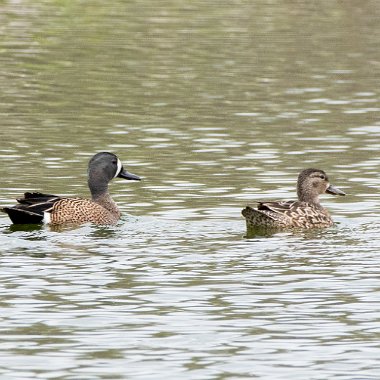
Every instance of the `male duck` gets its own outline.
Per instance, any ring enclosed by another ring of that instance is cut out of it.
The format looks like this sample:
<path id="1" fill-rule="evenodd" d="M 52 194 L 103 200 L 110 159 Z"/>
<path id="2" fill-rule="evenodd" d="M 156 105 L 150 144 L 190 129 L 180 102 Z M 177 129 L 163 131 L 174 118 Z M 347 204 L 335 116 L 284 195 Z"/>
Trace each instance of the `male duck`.
<path id="1" fill-rule="evenodd" d="M 7 213 L 14 224 L 25 224 L 48 223 L 53 225 L 68 224 L 80 224 L 89 222 L 101 225 L 109 225 L 116 224 L 120 217 L 120 212 L 108 191 L 108 185 L 111 180 L 116 177 L 123 178 L 129 180 L 141 180 L 139 177 L 124 170 L 121 162 L 116 155 L 108 152 L 101 152 L 94 155 L 90 160 L 88 166 L 88 185 L 92 196 L 92 200 L 79 198 L 66 198 L 49 194 L 44 194 L 36 192 L 32 193 L 28 192 L 24 194 L 24 198 L 17 199 L 18 203 L 12 207 L 6 207 L 1 210 Z"/>
<path id="2" fill-rule="evenodd" d="M 246 218 L 247 229 L 258 228 L 318 228 L 331 226 L 333 222 L 327 210 L 320 205 L 319 200 L 319 195 L 325 193 L 336 195 L 345 195 L 345 193 L 331 185 L 325 172 L 318 169 L 309 168 L 304 170 L 298 175 L 297 188 L 298 201 L 284 201 L 258 202 L 258 207 L 255 209 L 249 206 L 242 210 L 242 215 Z"/>

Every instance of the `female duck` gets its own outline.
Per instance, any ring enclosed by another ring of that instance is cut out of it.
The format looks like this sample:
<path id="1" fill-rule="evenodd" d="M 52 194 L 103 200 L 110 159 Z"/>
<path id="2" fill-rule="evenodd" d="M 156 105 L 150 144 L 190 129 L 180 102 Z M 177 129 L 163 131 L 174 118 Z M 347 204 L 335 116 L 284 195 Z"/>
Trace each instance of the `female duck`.
<path id="1" fill-rule="evenodd" d="M 36 192 L 32 193 L 28 192 L 24 194 L 24 198 L 17 199 L 18 203 L 12 207 L 6 207 L 1 210 L 7 213 L 14 224 L 25 224 L 48 223 L 53 225 L 70 224 L 80 224 L 89 222 L 101 225 L 111 225 L 117 223 L 120 217 L 120 211 L 108 192 L 108 185 L 111 180 L 116 177 L 123 178 L 129 180 L 141 180 L 138 176 L 125 171 L 120 161 L 116 155 L 106 152 L 101 152 L 93 156 L 89 162 L 88 169 L 88 185 L 92 196 L 92 200 L 79 198 L 67 198 L 48 194 L 44 194 Z"/>
<path id="2" fill-rule="evenodd" d="M 320 205 L 319 200 L 319 195 L 325 193 L 336 195 L 345 195 L 345 193 L 331 185 L 325 172 L 321 170 L 312 168 L 304 170 L 298 175 L 297 188 L 298 201 L 286 201 L 258 202 L 258 207 L 255 209 L 249 206 L 242 210 L 242 215 L 246 218 L 247 229 L 258 228 L 318 228 L 331 226 L 333 222 L 327 210 Z"/>

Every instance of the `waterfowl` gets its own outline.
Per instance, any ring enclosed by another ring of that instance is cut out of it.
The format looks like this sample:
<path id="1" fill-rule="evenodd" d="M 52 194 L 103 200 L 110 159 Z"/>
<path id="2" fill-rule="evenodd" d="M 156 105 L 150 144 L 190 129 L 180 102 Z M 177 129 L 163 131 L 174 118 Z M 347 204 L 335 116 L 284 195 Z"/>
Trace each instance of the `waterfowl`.
<path id="1" fill-rule="evenodd" d="M 319 195 L 325 193 L 344 196 L 344 192 L 333 186 L 329 182 L 328 176 L 324 171 L 319 169 L 310 168 L 304 170 L 299 174 L 297 184 L 297 190 L 298 200 L 294 201 L 280 201 L 258 202 L 258 208 L 248 206 L 242 210 L 242 215 L 245 217 L 248 231 L 255 228 L 317 228 L 328 227 L 332 225 L 333 221 L 327 210 L 320 205 L 319 199 Z"/>
<path id="2" fill-rule="evenodd" d="M 29 224 L 46 223 L 54 225 L 69 224 L 81 224 L 89 222 L 99 225 L 111 225 L 117 223 L 120 217 L 120 211 L 108 192 L 108 185 L 111 180 L 116 177 L 128 180 L 140 180 L 140 177 L 124 170 L 122 163 L 116 155 L 108 152 L 101 152 L 94 155 L 90 160 L 88 166 L 88 184 L 91 194 L 91 199 L 75 198 L 69 198 L 35 192 L 26 192 L 23 198 L 17 200 L 18 204 L 12 207 L 5 207 L 1 210 L 6 212 L 14 224 Z"/>

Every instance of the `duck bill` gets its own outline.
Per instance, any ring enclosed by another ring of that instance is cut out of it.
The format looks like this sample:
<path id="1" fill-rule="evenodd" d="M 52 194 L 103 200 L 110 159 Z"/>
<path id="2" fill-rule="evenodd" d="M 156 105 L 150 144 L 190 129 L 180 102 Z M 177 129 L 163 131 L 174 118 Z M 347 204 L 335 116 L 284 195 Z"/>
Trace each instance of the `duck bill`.
<path id="1" fill-rule="evenodd" d="M 330 186 L 326 189 L 326 193 L 330 194 L 335 195 L 345 196 L 346 194 L 341 190 L 331 185 L 328 185 Z"/>
<path id="2" fill-rule="evenodd" d="M 133 180 L 140 181 L 141 179 L 140 177 L 134 174 L 130 173 L 122 168 L 122 169 L 118 175 L 117 176 L 117 177 L 126 179 L 127 180 Z"/>

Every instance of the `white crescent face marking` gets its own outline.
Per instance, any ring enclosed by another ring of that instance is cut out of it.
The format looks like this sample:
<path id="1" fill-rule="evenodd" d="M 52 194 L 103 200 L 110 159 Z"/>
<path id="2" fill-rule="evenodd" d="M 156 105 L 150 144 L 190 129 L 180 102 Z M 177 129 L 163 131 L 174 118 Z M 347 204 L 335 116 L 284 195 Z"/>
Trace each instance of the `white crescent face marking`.
<path id="1" fill-rule="evenodd" d="M 117 170 L 115 175 L 114 178 L 118 176 L 121 171 L 122 167 L 122 163 L 121 163 L 120 159 L 118 159 L 117 164 Z"/>

